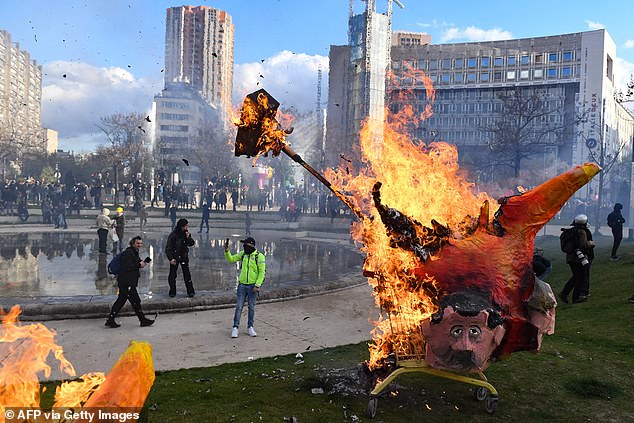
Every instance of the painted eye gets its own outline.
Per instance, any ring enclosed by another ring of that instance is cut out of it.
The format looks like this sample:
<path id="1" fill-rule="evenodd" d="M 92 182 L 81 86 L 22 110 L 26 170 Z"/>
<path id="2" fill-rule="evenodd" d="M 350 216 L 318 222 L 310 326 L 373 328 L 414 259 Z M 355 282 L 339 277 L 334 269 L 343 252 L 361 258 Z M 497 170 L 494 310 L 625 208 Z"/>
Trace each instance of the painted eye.
<path id="1" fill-rule="evenodd" d="M 450 331 L 450 335 L 455 338 L 458 338 L 462 336 L 463 332 L 463 327 L 461 326 L 453 326 Z"/>
<path id="2" fill-rule="evenodd" d="M 478 339 L 481 335 L 481 330 L 479 327 L 475 326 L 471 326 L 469 329 L 469 337 L 472 339 Z"/>

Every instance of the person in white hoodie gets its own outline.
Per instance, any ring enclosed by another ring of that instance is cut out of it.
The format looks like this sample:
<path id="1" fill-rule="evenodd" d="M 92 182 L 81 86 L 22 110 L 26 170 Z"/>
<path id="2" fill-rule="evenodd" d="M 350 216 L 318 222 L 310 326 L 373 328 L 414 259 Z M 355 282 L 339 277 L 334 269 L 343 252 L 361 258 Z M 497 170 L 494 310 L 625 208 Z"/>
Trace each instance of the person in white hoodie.
<path id="1" fill-rule="evenodd" d="M 107 238 L 109 229 L 113 227 L 113 223 L 109 216 L 110 212 L 109 208 L 103 208 L 101 212 L 96 219 L 97 228 L 97 232 L 99 239 L 99 254 L 107 254 Z"/>

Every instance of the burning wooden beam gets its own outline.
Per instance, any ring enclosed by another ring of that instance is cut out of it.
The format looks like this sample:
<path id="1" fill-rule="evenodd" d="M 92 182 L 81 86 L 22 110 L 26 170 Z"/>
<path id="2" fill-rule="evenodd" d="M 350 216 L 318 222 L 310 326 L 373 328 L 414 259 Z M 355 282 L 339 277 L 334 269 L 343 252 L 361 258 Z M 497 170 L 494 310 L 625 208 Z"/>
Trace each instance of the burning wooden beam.
<path id="1" fill-rule="evenodd" d="M 360 219 L 365 218 L 360 210 L 344 195 L 335 188 L 327 179 L 301 158 L 286 142 L 286 136 L 292 133 L 293 128 L 284 129 L 276 119 L 277 110 L 280 105 L 266 90 L 261 89 L 246 96 L 241 111 L 239 120 L 236 124 L 238 128 L 235 144 L 234 156 L 241 156 L 254 157 L 254 163 L 259 155 L 267 156 L 269 152 L 275 157 L 283 152 L 313 175 L 348 207 Z"/>

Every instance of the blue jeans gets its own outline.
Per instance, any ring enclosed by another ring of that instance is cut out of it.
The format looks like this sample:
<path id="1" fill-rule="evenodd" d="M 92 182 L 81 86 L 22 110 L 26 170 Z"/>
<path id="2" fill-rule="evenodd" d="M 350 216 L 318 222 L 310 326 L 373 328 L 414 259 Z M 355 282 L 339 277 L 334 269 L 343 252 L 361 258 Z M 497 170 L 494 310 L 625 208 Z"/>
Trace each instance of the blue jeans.
<path id="1" fill-rule="evenodd" d="M 254 323 L 255 308 L 257 296 L 257 294 L 253 289 L 255 285 L 252 284 L 248 285 L 239 283 L 237 289 L 237 300 L 236 307 L 234 315 L 233 327 L 239 327 L 243 306 L 246 298 L 248 301 L 248 322 L 247 327 L 252 327 Z"/>

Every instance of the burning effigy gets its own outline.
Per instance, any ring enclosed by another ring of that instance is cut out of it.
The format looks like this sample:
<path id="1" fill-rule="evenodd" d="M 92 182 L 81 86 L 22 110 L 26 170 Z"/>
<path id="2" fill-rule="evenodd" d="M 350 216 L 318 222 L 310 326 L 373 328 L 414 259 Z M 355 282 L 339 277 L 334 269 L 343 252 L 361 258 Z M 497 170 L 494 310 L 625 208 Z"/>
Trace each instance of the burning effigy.
<path id="1" fill-rule="evenodd" d="M 96 421 L 86 417 L 93 415 L 96 409 L 114 415 L 121 413 L 129 417 L 125 421 L 135 421 L 143 406 L 155 379 L 151 347 L 148 343 L 131 341 L 130 345 L 118 360 L 107 375 L 101 372 L 94 372 L 83 375 L 77 381 L 63 382 L 56 388 L 54 397 L 53 410 L 66 410 L 58 413 L 59 419 L 50 419 L 46 421 Z M 74 368 L 64 355 L 63 348 L 55 342 L 55 332 L 40 323 L 24 324 L 19 321 L 18 317 L 21 312 L 19 306 L 14 306 L 6 315 L 0 308 L 0 352 L 3 356 L 0 366 L 0 423 L 5 423 L 5 408 L 18 408 L 39 410 L 41 391 L 38 375 L 42 374 L 48 379 L 51 374 L 51 367 L 46 363 L 51 353 L 59 363 L 60 373 L 73 378 L 77 375 Z M 72 415 L 82 417 L 71 419 L 67 418 L 69 410 L 73 411 Z M 91 412 L 82 413 L 83 409 Z"/>
<path id="2" fill-rule="evenodd" d="M 365 254 L 364 273 L 373 287 L 376 304 L 381 310 L 373 332 L 368 369 L 373 370 L 391 366 L 394 357 L 422 359 L 432 368 L 468 373 L 481 373 L 492 360 L 517 351 L 539 351 L 544 334 L 553 334 L 556 302 L 549 285 L 535 278 L 532 269 L 534 239 L 539 230 L 552 218 L 572 195 L 601 170 L 591 162 L 578 166 L 522 194 L 496 200 L 483 193 L 473 193 L 474 186 L 459 168 L 456 147 L 443 142 L 416 145 L 400 127 L 430 115 L 429 107 L 418 116 L 407 106 L 399 116 L 389 116 L 386 122 L 366 121 L 361 131 L 360 142 L 363 166 L 358 172 L 328 170 L 325 177 L 316 172 L 291 150 L 285 139 L 288 132 L 274 119 L 278 104 L 264 89 L 247 96 L 237 122 L 236 155 L 278 154 L 283 151 L 317 177 L 359 217 L 351 232 Z M 434 91 L 428 78 L 420 73 L 418 83 L 424 86 L 428 100 L 433 101 Z M 377 134 L 382 134 L 382 141 L 377 143 Z"/>

